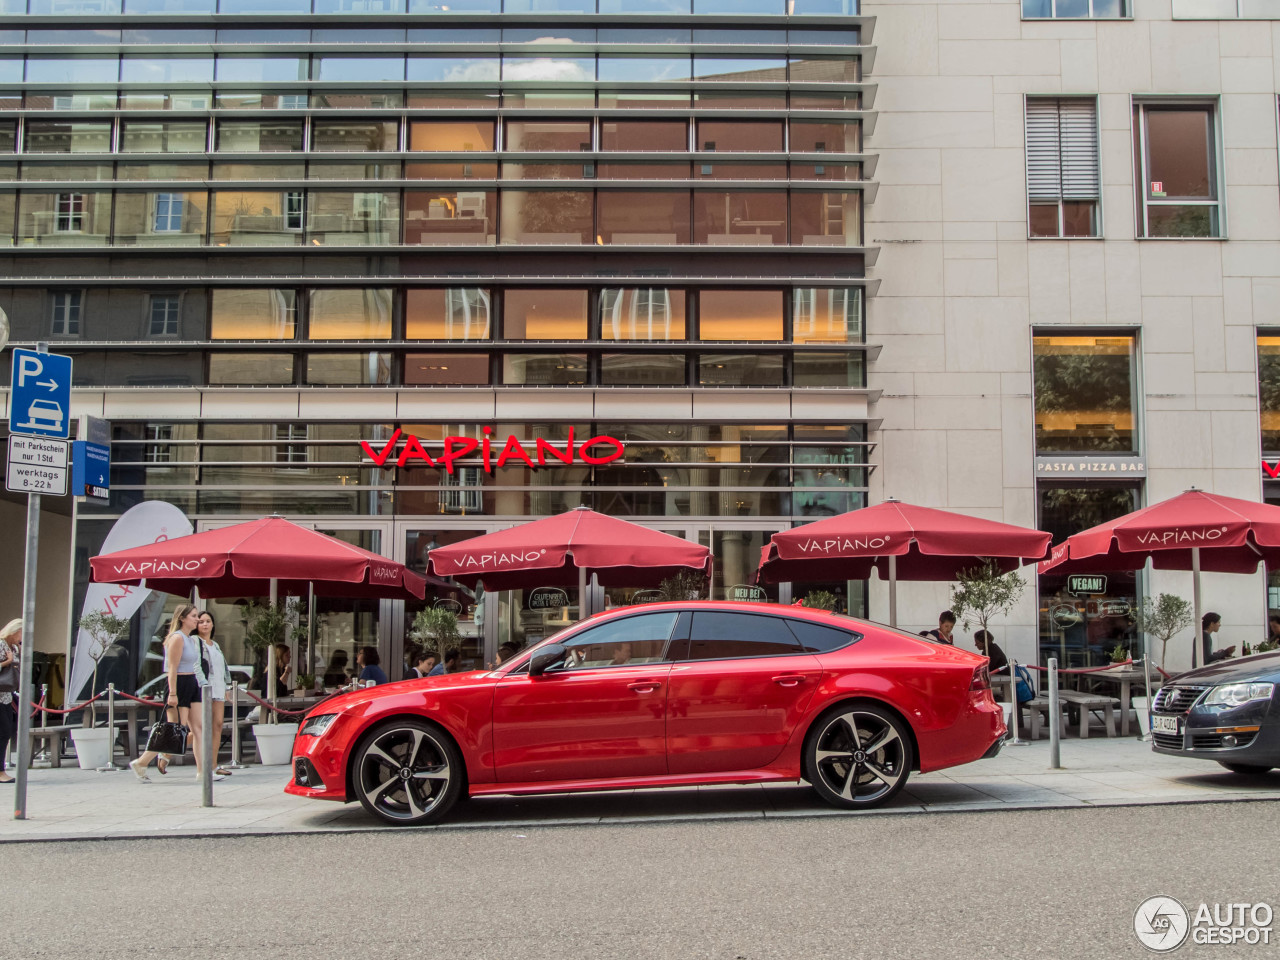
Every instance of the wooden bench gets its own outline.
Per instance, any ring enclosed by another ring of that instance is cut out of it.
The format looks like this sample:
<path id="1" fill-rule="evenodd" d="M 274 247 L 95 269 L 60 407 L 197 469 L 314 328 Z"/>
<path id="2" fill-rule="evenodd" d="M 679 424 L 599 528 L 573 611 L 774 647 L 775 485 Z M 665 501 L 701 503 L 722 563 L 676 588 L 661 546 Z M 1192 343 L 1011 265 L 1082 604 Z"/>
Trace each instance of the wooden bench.
<path id="1" fill-rule="evenodd" d="M 29 734 L 28 755 L 33 763 L 36 755 L 35 745 L 37 740 L 45 740 L 49 742 L 48 746 L 51 766 L 61 768 L 61 738 L 74 729 L 78 729 L 80 725 L 59 725 L 43 727 L 31 726 Z"/>
<path id="2" fill-rule="evenodd" d="M 1065 703 L 1072 712 L 1078 710 L 1080 715 L 1079 728 L 1079 737 L 1083 739 L 1089 737 L 1090 714 L 1101 709 L 1107 737 L 1116 737 L 1116 724 L 1115 709 L 1119 702 L 1108 696 L 1069 690 L 1059 690 L 1060 702 Z"/>

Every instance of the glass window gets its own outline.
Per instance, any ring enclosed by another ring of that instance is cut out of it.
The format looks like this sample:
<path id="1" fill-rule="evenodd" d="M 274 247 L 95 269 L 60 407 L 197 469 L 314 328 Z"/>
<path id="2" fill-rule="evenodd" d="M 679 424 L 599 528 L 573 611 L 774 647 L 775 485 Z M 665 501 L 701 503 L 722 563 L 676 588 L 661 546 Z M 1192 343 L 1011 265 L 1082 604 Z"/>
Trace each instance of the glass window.
<path id="1" fill-rule="evenodd" d="M 313 121 L 311 149 L 317 151 L 373 152 L 399 150 L 398 125 L 395 121 L 335 120 L 317 120 Z"/>
<path id="2" fill-rule="evenodd" d="M 693 60 L 693 79 L 720 82 L 785 82 L 787 78 L 786 61 L 781 57 L 737 58 L 695 54 Z M 743 0 L 730 0 L 735 4 L 740 4 Z M 739 9 L 732 12 L 740 13 L 745 11 Z M 772 4 L 776 0 L 768 0 Z"/>
<path id="3" fill-rule="evenodd" d="M 627 191 L 601 190 L 598 195 L 598 214 L 597 241 L 606 244 L 625 244 L 658 245 L 688 244 L 690 240 L 690 196 L 688 191 Z"/>
<path id="4" fill-rule="evenodd" d="M 790 240 L 793 245 L 816 246 L 860 246 L 862 240 L 861 217 L 861 192 L 822 192 L 797 190 L 791 194 L 790 227 Z"/>
<path id="5" fill-rule="evenodd" d="M 846 122 L 834 121 L 806 121 L 792 120 L 790 124 L 790 151 L 795 152 L 810 152 L 857 153 L 861 152 L 861 123 L 857 121 Z"/>
<path id="6" fill-rule="evenodd" d="M 565 644 L 568 654 L 565 661 L 550 668 L 576 670 L 638 664 L 662 662 L 665 648 L 679 616 L 678 612 L 662 612 L 617 619 L 578 634 Z"/>
<path id="7" fill-rule="evenodd" d="M 115 90 L 96 92 L 54 93 L 29 92 L 25 95 L 24 102 L 27 109 L 34 110 L 59 110 L 64 111 L 109 110 L 114 109 L 118 103 Z"/>
<path id="8" fill-rule="evenodd" d="M 109 192 L 23 193 L 19 199 L 19 245 L 62 246 L 98 246 L 106 244 L 111 215 L 111 197 Z"/>
<path id="9" fill-rule="evenodd" d="M 1027 19 L 1057 18 L 1066 19 L 1111 19 L 1126 18 L 1130 16 L 1128 0 L 1022 0 L 1022 18 Z M 1233 1 L 1231 9 L 1233 18 L 1235 9 Z"/>
<path id="10" fill-rule="evenodd" d="M 694 175 L 698 180 L 787 180 L 787 163 L 780 161 L 776 163 L 758 163 L 724 162 L 710 163 L 700 162 L 693 165 Z"/>
<path id="11" fill-rule="evenodd" d="M 603 82 L 664 82 L 685 80 L 689 79 L 691 71 L 691 61 L 688 55 L 681 57 L 606 56 L 600 56 L 598 66 L 599 80 Z"/>
<path id="12" fill-rule="evenodd" d="M 504 354 L 503 359 L 503 383 L 509 385 L 585 385 L 587 381 L 587 359 L 585 354 Z"/>
<path id="13" fill-rule="evenodd" d="M 1110 334 L 1106 336 L 1033 336 L 1036 448 L 1038 454 L 1075 453 L 1133 453 L 1138 451 L 1136 376 L 1136 342 L 1134 337 Z"/>
<path id="14" fill-rule="evenodd" d="M 586 340 L 588 328 L 587 319 L 588 293 L 582 289 L 537 288 L 533 289 L 507 289 L 504 294 L 503 317 L 503 338 L 509 340 L 555 340 L 559 341 Z"/>
<path id="15" fill-rule="evenodd" d="M 598 97 L 599 107 L 603 109 L 687 109 L 690 104 L 690 96 L 689 92 L 673 91 L 616 90 L 600 90 Z"/>
<path id="16" fill-rule="evenodd" d="M 15 240 L 13 231 L 17 206 L 16 195 L 11 192 L 0 192 L 0 247 L 12 246 Z"/>
<path id="17" fill-rule="evenodd" d="M 35 55 L 27 57 L 26 83 L 116 83 L 119 75 L 119 58 L 115 56 L 106 57 L 43 56 Z"/>
<path id="18" fill-rule="evenodd" d="M 648 120 L 605 120 L 600 122 L 600 149 L 604 151 L 656 151 L 683 152 L 688 150 L 688 125 L 686 121 Z"/>
<path id="19" fill-rule="evenodd" d="M 787 624 L 800 642 L 805 652 L 814 653 L 828 652 L 839 649 L 860 638 L 860 635 L 848 629 L 842 629 L 805 620 L 788 620 Z"/>
<path id="20" fill-rule="evenodd" d="M 698 120 L 695 149 L 702 151 L 733 152 L 780 152 L 784 150 L 783 121 L 742 121 Z"/>
<path id="21" fill-rule="evenodd" d="M 281 94 L 246 91 L 230 91 L 223 88 L 216 98 L 215 104 L 218 109 L 240 110 L 298 110 L 307 108 L 308 100 L 306 93 Z"/>
<path id="22" fill-rule="evenodd" d="M 312 59 L 312 79 L 317 81 L 362 83 L 403 81 L 405 77 L 405 60 L 403 56 L 348 56 L 320 55 Z"/>
<path id="23" fill-rule="evenodd" d="M 316 385 L 386 385 L 391 383 L 391 372 L 392 354 L 385 352 L 347 353 L 326 353 L 311 353 L 305 357 L 305 383 Z"/>
<path id="24" fill-rule="evenodd" d="M 491 336 L 492 293 L 488 288 L 468 287 L 409 289 L 406 293 L 406 339 L 443 340 L 488 340 Z"/>
<path id="25" fill-rule="evenodd" d="M 694 92 L 694 108 L 701 110 L 728 110 L 739 109 L 784 110 L 787 105 L 787 94 L 783 92 L 756 91 L 713 90 Z"/>
<path id="26" fill-rule="evenodd" d="M 207 192 L 176 192 L 143 193 L 121 191 L 117 193 L 115 227 L 115 239 L 118 244 L 133 245 L 187 246 L 203 244 L 207 220 Z"/>
<path id="27" fill-rule="evenodd" d="M 277 246 L 301 245 L 304 222 L 305 197 L 302 191 L 232 191 L 215 191 L 213 203 L 211 242 L 218 245 Z"/>
<path id="28" fill-rule="evenodd" d="M 353 162 L 312 160 L 307 167 L 307 178 L 314 180 L 387 180 L 399 179 L 401 174 L 401 166 L 398 161 L 384 162 Z M 393 234 L 398 231 L 392 229 Z"/>
<path id="29" fill-rule="evenodd" d="M 295 163 L 214 163 L 213 168 L 213 179 L 218 180 L 302 180 L 305 174 L 305 165 L 301 162 Z"/>
<path id="30" fill-rule="evenodd" d="M 325 288 L 310 291 L 310 301 L 308 335 L 311 340 L 385 340 L 391 339 L 393 292 L 390 288 Z"/>
<path id="31" fill-rule="evenodd" d="M 177 294 L 153 294 L 149 296 L 147 335 L 151 337 L 179 337 L 181 328 L 181 296 Z"/>
<path id="32" fill-rule="evenodd" d="M 595 107 L 595 90 L 567 90 L 514 88 L 508 84 L 503 93 L 503 107 L 509 110 L 565 110 Z"/>
<path id="33" fill-rule="evenodd" d="M 297 308 L 296 291 L 289 289 L 251 288 L 246 289 L 214 288 L 211 295 L 210 340 L 293 340 L 296 334 Z"/>
<path id="34" fill-rule="evenodd" d="M 1096 237 L 1100 234 L 1099 205 L 1101 187 L 1096 109 L 1096 100 L 1092 98 L 1027 98 L 1025 119 L 1029 213 L 1029 234 L 1033 237 Z"/>
<path id="35" fill-rule="evenodd" d="M 857 16 L 860 10 L 858 0 L 789 0 L 789 12 L 794 15 L 829 16 Z"/>
<path id="36" fill-rule="evenodd" d="M 1135 104 L 1134 123 L 1136 169 L 1139 237 L 1217 237 L 1225 235 L 1221 224 L 1214 108 L 1211 104 L 1195 105 Z"/>
<path id="37" fill-rule="evenodd" d="M 237 121 L 219 120 L 217 124 L 217 150 L 224 152 L 268 152 L 299 151 L 303 150 L 303 126 L 301 121 L 264 120 L 260 121 Z"/>
<path id="38" fill-rule="evenodd" d="M 224 55 L 218 57 L 216 65 L 216 80 L 226 82 L 265 83 L 304 81 L 308 79 L 308 58 L 304 56 L 246 56 Z"/>
<path id="39" fill-rule="evenodd" d="M 592 193 L 588 191 L 541 191 L 503 190 L 501 198 L 501 242 L 505 244 L 588 244 L 594 239 Z"/>
<path id="40" fill-rule="evenodd" d="M 408 81 L 415 82 L 475 83 L 498 81 L 500 72 L 500 60 L 496 57 L 460 57 L 445 55 L 434 56 L 424 55 L 408 57 Z"/>
<path id="41" fill-rule="evenodd" d="M 865 375 L 862 353 L 795 353 L 793 360 L 793 386 L 800 387 L 861 388 L 865 386 Z"/>
<path id="42" fill-rule="evenodd" d="M 405 13 L 405 0 L 315 0 L 314 7 L 314 12 L 318 14 L 361 13 Z M 316 31 L 317 35 L 328 31 Z"/>
<path id="43" fill-rule="evenodd" d="M 651 163 L 629 162 L 611 162 L 596 164 L 596 178 L 606 180 L 643 180 L 647 179 L 674 180 L 688 179 L 690 175 L 690 163 Z"/>
<path id="44" fill-rule="evenodd" d="M 688 660 L 700 660 L 774 656 L 801 652 L 800 643 L 788 628 L 785 620 L 769 616 L 705 611 L 696 611 L 693 615 Z"/>
<path id="45" fill-rule="evenodd" d="M 517 163 L 503 162 L 501 175 L 504 180 L 541 180 L 590 179 L 596 177 L 596 166 L 594 162 L 560 163 L 538 161 L 527 163 Z"/>
<path id="46" fill-rule="evenodd" d="M 571 152 L 592 150 L 592 124 L 590 120 L 546 120 L 516 121 L 508 120 L 505 125 L 505 149 L 511 151 L 558 151 Z"/>
<path id="47" fill-rule="evenodd" d="M 403 93 L 398 90 L 386 90 L 378 92 L 360 93 L 349 91 L 317 92 L 311 95 L 310 102 L 312 107 L 328 109 L 394 109 L 403 106 Z M 301 95 L 303 102 L 292 106 L 281 96 L 281 108 L 293 108 L 300 109 L 306 106 L 305 95 Z"/>
<path id="48" fill-rule="evenodd" d="M 111 126 L 110 122 L 50 121 L 29 120 L 26 125 L 24 153 L 111 153 Z"/>
<path id="49" fill-rule="evenodd" d="M 209 354 L 209 384 L 214 385 L 281 385 L 294 383 L 293 355 L 288 353 L 267 353 L 263 352 L 241 353 L 214 351 Z"/>
<path id="50" fill-rule="evenodd" d="M 797 343 L 861 343 L 864 338 L 862 318 L 862 289 L 857 287 L 841 288 L 797 288 L 792 291 L 792 342 Z"/>
<path id="51" fill-rule="evenodd" d="M 50 294 L 51 314 L 50 334 L 57 337 L 79 337 L 81 332 L 82 291 L 58 291 Z"/>
<path id="52" fill-rule="evenodd" d="M 682 386 L 687 383 L 686 362 L 684 354 L 664 354 L 622 353 L 614 354 L 604 353 L 601 358 L 600 383 L 604 385 L 649 386 L 675 385 Z"/>
<path id="53" fill-rule="evenodd" d="M 1268 453 L 1280 452 L 1280 336 L 1268 335 L 1259 335 L 1257 339 L 1262 442 L 1262 450 Z"/>
<path id="54" fill-rule="evenodd" d="M 721 245 L 781 245 L 786 243 L 787 199 L 785 191 L 767 192 L 724 192 L 699 190 L 694 193 L 695 242 L 700 244 Z"/>
<path id="55" fill-rule="evenodd" d="M 7 121 L 0 121 L 0 153 L 13 153 L 16 148 L 16 120 L 11 120 Z"/>
<path id="56" fill-rule="evenodd" d="M 501 98 L 498 91 L 470 90 L 428 89 L 410 91 L 408 98 L 408 107 L 416 108 L 496 109 L 500 103 Z"/>
<path id="57" fill-rule="evenodd" d="M 736 354 L 703 354 L 698 359 L 699 386 L 784 386 L 783 358 L 779 355 Z"/>
<path id="58" fill-rule="evenodd" d="M 404 197 L 404 243 L 411 245 L 494 245 L 495 239 L 496 190 L 459 190 L 452 187 L 439 190 L 406 191 Z"/>
<path id="59" fill-rule="evenodd" d="M 314 244 L 343 246 L 398 244 L 400 219 L 399 192 L 357 192 L 312 190 L 307 193 L 307 239 Z"/>
<path id="60" fill-rule="evenodd" d="M 699 293 L 699 338 L 703 341 L 781 341 L 783 337 L 783 291 L 747 289 L 737 290 L 705 289 Z"/>
<path id="61" fill-rule="evenodd" d="M 836 92 L 808 90 L 803 88 L 794 88 L 790 96 L 791 107 L 795 110 L 820 110 L 827 111 L 858 110 L 861 106 L 860 94 L 856 92 Z"/>
<path id="62" fill-rule="evenodd" d="M 34 163 L 29 160 L 23 165 L 22 176 L 23 181 L 108 181 L 113 179 L 111 163 Z M 16 164 L 11 168 L 16 172 Z"/>
<path id="63" fill-rule="evenodd" d="M 828 57 L 826 58 L 813 58 L 791 59 L 789 66 L 789 77 L 792 82 L 833 83 L 855 83 L 861 81 L 860 57 L 848 57 L 838 58 Z"/>
<path id="64" fill-rule="evenodd" d="M 685 305 L 686 296 L 683 290 L 658 287 L 650 288 L 603 288 L 600 297 L 601 325 L 601 339 L 613 341 L 659 341 L 682 340 L 686 338 Z"/>
<path id="65" fill-rule="evenodd" d="M 159 82 L 207 82 L 213 79 L 214 65 L 213 56 L 199 57 L 141 55 L 126 55 L 122 58 L 120 79 L 124 82 L 154 83 Z"/>
<path id="66" fill-rule="evenodd" d="M 485 385 L 490 383 L 489 354 L 450 353 L 408 353 L 405 358 L 404 383 L 410 385 Z"/>
<path id="67" fill-rule="evenodd" d="M 408 149 L 412 151 L 435 152 L 458 152 L 493 151 L 495 146 L 495 121 L 482 119 L 472 120 L 463 119 L 455 121 L 412 121 L 409 126 Z"/>
<path id="68" fill-rule="evenodd" d="M 206 151 L 207 126 L 205 122 L 124 121 L 122 125 L 120 145 L 121 152 L 172 153 L 201 153 Z"/>

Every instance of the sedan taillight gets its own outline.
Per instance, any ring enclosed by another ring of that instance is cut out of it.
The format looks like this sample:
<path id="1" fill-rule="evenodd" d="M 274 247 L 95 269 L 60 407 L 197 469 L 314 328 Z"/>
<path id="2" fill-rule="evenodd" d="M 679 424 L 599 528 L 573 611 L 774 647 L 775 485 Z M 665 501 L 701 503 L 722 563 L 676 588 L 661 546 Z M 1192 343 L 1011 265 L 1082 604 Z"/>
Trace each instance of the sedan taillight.
<path id="1" fill-rule="evenodd" d="M 988 666 L 985 664 L 975 668 L 971 682 L 970 688 L 971 692 L 980 692 L 990 690 L 991 686 Z"/>

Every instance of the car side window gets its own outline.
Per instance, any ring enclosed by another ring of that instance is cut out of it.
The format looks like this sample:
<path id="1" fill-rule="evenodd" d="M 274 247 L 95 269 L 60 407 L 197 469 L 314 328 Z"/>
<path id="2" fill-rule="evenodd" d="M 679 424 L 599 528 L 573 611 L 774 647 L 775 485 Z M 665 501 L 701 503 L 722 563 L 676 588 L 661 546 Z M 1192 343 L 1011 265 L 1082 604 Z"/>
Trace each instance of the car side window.
<path id="1" fill-rule="evenodd" d="M 664 612 L 634 616 L 611 621 L 583 632 L 563 642 L 568 652 L 565 662 L 551 669 L 582 669 L 663 662 L 663 652 L 678 617 L 678 612 Z"/>
<path id="2" fill-rule="evenodd" d="M 787 620 L 788 625 L 799 640 L 805 652 L 820 653 L 835 650 L 861 639 L 861 635 L 853 632 L 805 620 Z"/>
<path id="3" fill-rule="evenodd" d="M 696 611 L 693 618 L 688 660 L 701 660 L 772 656 L 801 653 L 801 645 L 781 618 L 762 615 L 707 611 Z"/>

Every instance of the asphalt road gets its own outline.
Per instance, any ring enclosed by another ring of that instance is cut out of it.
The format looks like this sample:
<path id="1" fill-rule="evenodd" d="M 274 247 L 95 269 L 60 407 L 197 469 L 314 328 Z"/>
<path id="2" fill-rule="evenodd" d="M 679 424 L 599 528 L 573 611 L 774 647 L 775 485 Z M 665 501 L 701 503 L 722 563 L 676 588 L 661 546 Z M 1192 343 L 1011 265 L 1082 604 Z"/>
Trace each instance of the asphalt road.
<path id="1" fill-rule="evenodd" d="M 1276 866 L 1280 802 L 1239 803 L 887 817 L 728 821 L 219 839 L 69 842 L 0 847 L 0 958 L 379 958 L 478 958 L 786 960 L 926 958 L 1151 958 L 1131 931 L 1137 905 L 1155 893 L 1176 896 L 1193 911 L 1200 902 L 1267 902 L 1277 909 L 1276 933 L 1280 933 L 1280 872 Z M 1276 957 L 1280 946 L 1196 946 L 1188 943 L 1169 956 Z"/>

